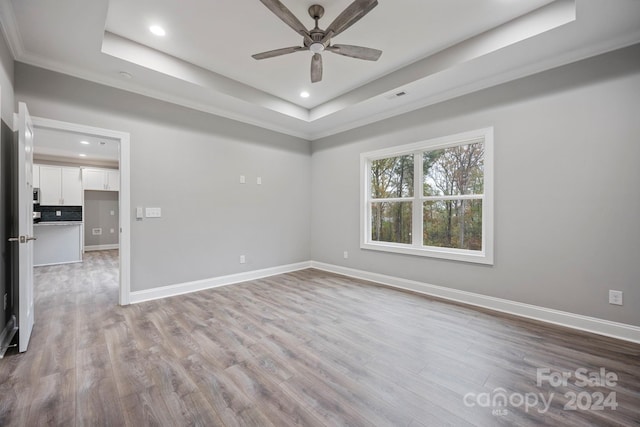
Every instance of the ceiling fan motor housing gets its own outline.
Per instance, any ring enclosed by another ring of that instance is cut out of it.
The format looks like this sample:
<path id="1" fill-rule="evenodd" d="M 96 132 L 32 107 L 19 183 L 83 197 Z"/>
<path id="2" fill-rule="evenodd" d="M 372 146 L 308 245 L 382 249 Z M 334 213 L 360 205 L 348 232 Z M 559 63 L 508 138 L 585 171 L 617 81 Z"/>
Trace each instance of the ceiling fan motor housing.
<path id="1" fill-rule="evenodd" d="M 308 12 L 310 16 L 314 19 L 316 24 L 314 28 L 309 31 L 309 35 L 313 43 L 312 43 L 307 39 L 304 40 L 304 45 L 309 48 L 311 52 L 315 53 L 319 53 L 323 51 L 330 44 L 330 39 L 324 40 L 325 36 L 325 31 L 324 31 L 318 27 L 318 21 L 324 14 L 324 8 L 321 6 L 316 4 L 309 7 Z"/>

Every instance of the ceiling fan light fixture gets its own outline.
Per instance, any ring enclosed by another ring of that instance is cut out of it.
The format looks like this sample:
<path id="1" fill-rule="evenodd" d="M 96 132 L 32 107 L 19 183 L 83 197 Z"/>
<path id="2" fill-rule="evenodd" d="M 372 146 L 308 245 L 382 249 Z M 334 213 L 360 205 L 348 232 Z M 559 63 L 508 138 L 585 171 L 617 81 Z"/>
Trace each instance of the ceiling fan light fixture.
<path id="1" fill-rule="evenodd" d="M 315 42 L 316 43 L 312 43 L 309 47 L 309 50 L 313 53 L 320 53 L 324 51 L 325 49 L 325 47 L 323 43 Z"/>

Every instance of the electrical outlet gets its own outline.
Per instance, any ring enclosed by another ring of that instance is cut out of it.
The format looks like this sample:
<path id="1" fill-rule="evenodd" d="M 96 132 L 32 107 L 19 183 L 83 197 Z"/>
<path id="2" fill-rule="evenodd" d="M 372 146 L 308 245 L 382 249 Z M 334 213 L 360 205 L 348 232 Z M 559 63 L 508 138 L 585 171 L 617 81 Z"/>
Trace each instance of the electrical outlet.
<path id="1" fill-rule="evenodd" d="M 114 216 L 115 215 L 115 211 L 114 210 L 110 210 L 110 216 Z"/>
<path id="2" fill-rule="evenodd" d="M 344 254 L 343 252 L 344 259 L 348 259 L 349 256 L 348 251 L 344 251 Z"/>
<path id="3" fill-rule="evenodd" d="M 246 260 L 245 255 L 240 255 L 240 264 L 245 264 L 246 262 Z"/>
<path id="4" fill-rule="evenodd" d="M 102 235 L 102 228 L 93 228 L 92 231 L 92 235 Z"/>
<path id="5" fill-rule="evenodd" d="M 244 175 L 240 175 L 240 179 L 239 180 L 240 184 L 245 184 L 246 182 L 246 177 Z"/>
<path id="6" fill-rule="evenodd" d="M 115 231 L 112 227 L 110 230 L 110 234 L 114 234 L 115 232 Z"/>
<path id="7" fill-rule="evenodd" d="M 61 217 L 61 211 L 55 211 L 55 215 L 59 217 L 60 215 Z"/>
<path id="8" fill-rule="evenodd" d="M 609 302 L 610 304 L 619 305 L 623 305 L 623 292 L 621 291 L 613 290 L 609 290 Z"/>

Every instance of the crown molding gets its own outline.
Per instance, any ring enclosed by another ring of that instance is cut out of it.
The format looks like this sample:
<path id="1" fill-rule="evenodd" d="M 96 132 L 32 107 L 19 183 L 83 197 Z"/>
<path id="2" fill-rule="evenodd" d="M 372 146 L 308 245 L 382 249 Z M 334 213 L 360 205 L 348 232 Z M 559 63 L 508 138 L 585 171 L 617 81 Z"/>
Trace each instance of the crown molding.
<path id="1" fill-rule="evenodd" d="M 25 55 L 24 46 L 21 35 L 19 31 L 16 17 L 12 5 L 10 1 L 0 1 L 0 27 L 9 49 L 14 60 L 19 60 Z"/>

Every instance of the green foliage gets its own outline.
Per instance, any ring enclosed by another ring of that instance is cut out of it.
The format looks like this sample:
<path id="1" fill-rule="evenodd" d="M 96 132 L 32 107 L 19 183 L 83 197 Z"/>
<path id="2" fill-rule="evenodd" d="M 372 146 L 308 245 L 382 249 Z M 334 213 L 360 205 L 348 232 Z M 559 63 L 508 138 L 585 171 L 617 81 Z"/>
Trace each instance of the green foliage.
<path id="1" fill-rule="evenodd" d="M 412 239 L 411 235 L 412 219 L 412 202 L 379 202 L 373 204 L 371 220 L 372 220 L 372 241 L 379 241 L 410 244 Z"/>
<path id="2" fill-rule="evenodd" d="M 387 198 L 412 197 L 414 189 L 414 159 L 412 155 L 406 155 L 404 156 L 387 158 L 373 161 L 371 168 L 371 189 L 373 198 Z"/>
<path id="3" fill-rule="evenodd" d="M 422 156 L 423 178 L 423 196 L 450 197 L 443 200 L 429 200 L 423 204 L 423 245 L 430 246 L 482 250 L 482 198 L 463 200 L 455 196 L 482 195 L 484 179 L 484 145 L 480 143 L 473 143 L 425 152 Z M 374 160 L 371 166 L 371 195 L 373 199 L 412 198 L 414 191 L 414 157 L 413 154 Z M 412 201 L 379 201 L 372 204 L 371 226 L 372 240 L 412 244 Z"/>
<path id="4" fill-rule="evenodd" d="M 452 196 L 482 194 L 484 179 L 484 146 L 481 142 L 437 150 L 425 153 L 423 190 L 425 196 Z M 446 247 L 473 250 L 482 250 L 482 201 L 478 199 L 472 200 L 462 200 L 453 198 L 449 200 L 429 202 L 425 203 L 423 215 L 423 244 L 429 246 Z"/>
<path id="5" fill-rule="evenodd" d="M 412 197 L 414 193 L 414 159 L 413 154 L 376 160 L 372 162 L 371 173 L 371 189 L 373 198 L 397 198 Z M 412 202 L 386 202 L 382 203 L 374 203 L 372 214 L 372 240 L 381 241 L 401 243 L 411 243 L 412 211 Z"/>
<path id="6" fill-rule="evenodd" d="M 428 246 L 445 247 L 472 250 L 482 250 L 482 200 L 447 200 L 445 201 L 430 201 L 424 203 L 423 216 L 423 245 Z"/>
<path id="7" fill-rule="evenodd" d="M 424 196 L 441 196 L 473 194 L 482 194 L 484 177 L 484 146 L 480 143 L 474 143 L 424 153 Z"/>

